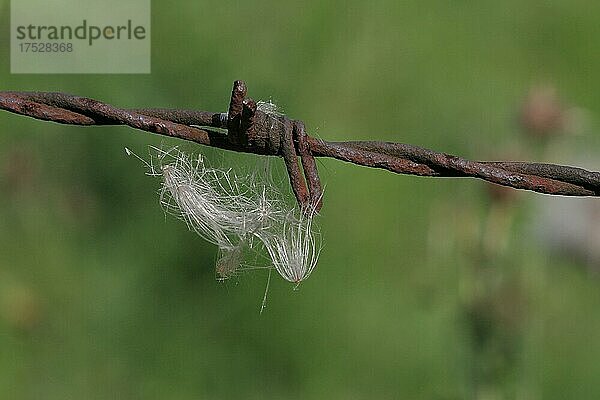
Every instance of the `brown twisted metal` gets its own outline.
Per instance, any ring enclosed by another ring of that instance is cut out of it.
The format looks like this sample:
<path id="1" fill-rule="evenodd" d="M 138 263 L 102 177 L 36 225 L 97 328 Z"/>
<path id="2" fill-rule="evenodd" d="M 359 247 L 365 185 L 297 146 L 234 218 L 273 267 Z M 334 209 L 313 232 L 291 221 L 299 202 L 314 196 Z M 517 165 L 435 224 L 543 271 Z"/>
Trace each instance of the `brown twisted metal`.
<path id="1" fill-rule="evenodd" d="M 121 109 L 93 99 L 52 92 L 0 92 L 0 109 L 42 120 L 75 125 L 125 125 L 145 131 L 183 139 L 206 145 L 234 151 L 283 157 L 293 191 L 299 203 L 317 210 L 321 208 L 321 186 L 314 157 L 329 157 L 369 167 L 380 168 L 396 173 L 435 177 L 470 177 L 482 179 L 500 185 L 554 195 L 577 196 L 600 196 L 600 172 L 594 172 L 575 167 L 540 163 L 498 161 L 494 162 L 472 161 L 459 157 L 407 144 L 368 141 L 330 142 L 308 136 L 302 121 L 291 120 L 285 116 L 267 114 L 259 110 L 255 101 L 247 97 L 246 84 L 235 80 L 227 114 L 193 110 L 163 109 Z M 302 164 L 300 169 L 299 156 Z"/>

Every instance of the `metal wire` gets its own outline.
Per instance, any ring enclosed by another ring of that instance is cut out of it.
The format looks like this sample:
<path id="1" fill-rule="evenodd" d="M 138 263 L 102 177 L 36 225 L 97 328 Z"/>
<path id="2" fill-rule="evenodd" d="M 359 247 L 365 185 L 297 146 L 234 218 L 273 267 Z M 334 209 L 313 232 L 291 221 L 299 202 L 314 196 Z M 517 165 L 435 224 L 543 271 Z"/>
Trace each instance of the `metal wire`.
<path id="1" fill-rule="evenodd" d="M 395 173 L 434 177 L 470 177 L 482 179 L 500 185 L 554 195 L 577 196 L 600 196 L 600 174 L 575 167 L 550 164 L 504 161 L 472 161 L 459 157 L 407 144 L 369 141 L 330 142 L 308 136 L 301 121 L 290 120 L 286 116 L 266 114 L 258 110 L 254 101 L 246 97 L 246 87 L 243 81 L 235 81 L 232 93 L 228 113 L 173 109 L 121 109 L 97 100 L 60 93 L 42 92 L 0 92 L 0 109 L 42 120 L 74 125 L 125 125 L 148 132 L 175 137 L 214 147 L 235 151 L 283 157 L 287 167 L 292 187 L 299 203 L 317 210 L 321 207 L 321 187 L 313 157 L 329 157 L 363 166 L 385 169 Z M 302 171 L 298 163 L 298 155 L 302 162 Z"/>

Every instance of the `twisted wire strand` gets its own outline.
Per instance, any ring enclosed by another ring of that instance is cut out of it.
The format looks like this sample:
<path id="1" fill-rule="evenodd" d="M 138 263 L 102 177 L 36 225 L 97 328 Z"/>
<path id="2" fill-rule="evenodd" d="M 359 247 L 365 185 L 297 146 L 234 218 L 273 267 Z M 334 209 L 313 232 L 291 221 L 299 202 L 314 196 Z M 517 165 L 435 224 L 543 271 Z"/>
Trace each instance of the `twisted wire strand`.
<path id="1" fill-rule="evenodd" d="M 384 169 L 395 173 L 434 177 L 472 177 L 509 187 L 553 195 L 576 196 L 600 196 L 600 173 L 575 167 L 551 164 L 508 161 L 474 161 L 408 144 L 370 141 L 331 142 L 311 137 L 304 133 L 301 142 L 294 138 L 295 156 L 310 155 L 316 157 L 328 157 L 368 167 Z M 73 125 L 126 125 L 140 130 L 187 140 L 205 145 L 234 151 L 286 157 L 280 150 L 256 148 L 232 134 L 231 122 L 226 113 L 191 110 L 156 108 L 136 109 L 122 109 L 94 99 L 53 92 L 22 92 L 6 91 L 0 93 L 0 109 L 42 120 Z M 304 166 L 306 175 L 318 181 L 316 166 Z M 282 132 L 252 132 L 264 140 Z M 265 129 L 263 124 L 245 124 L 253 129 Z M 230 134 L 224 134 L 221 129 L 229 129 Z M 299 126 L 300 121 L 291 121 L 295 126 Z M 280 117 L 284 121 L 290 121 L 285 117 Z M 262 111 L 256 111 L 258 117 Z"/>

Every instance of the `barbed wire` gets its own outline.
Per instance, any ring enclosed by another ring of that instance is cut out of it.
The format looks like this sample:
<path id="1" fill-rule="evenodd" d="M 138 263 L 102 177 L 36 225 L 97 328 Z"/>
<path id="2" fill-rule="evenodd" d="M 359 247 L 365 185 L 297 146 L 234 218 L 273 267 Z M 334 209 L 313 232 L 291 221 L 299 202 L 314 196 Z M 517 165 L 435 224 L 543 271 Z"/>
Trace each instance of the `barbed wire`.
<path id="1" fill-rule="evenodd" d="M 53 92 L 20 92 L 10 91 L 0 92 L 0 109 L 42 120 L 73 125 L 125 125 L 145 131 L 178 138 L 209 146 L 240 152 L 283 157 L 293 191 L 300 205 L 317 211 L 321 208 L 322 190 L 314 157 L 329 157 L 363 166 L 385 169 L 394 173 L 433 177 L 470 177 L 517 189 L 522 189 L 553 195 L 576 196 L 600 196 L 600 173 L 575 167 L 551 164 L 508 161 L 472 161 L 460 157 L 407 144 L 371 141 L 330 142 L 307 135 L 302 121 L 293 120 L 284 115 L 261 110 L 255 101 L 247 97 L 247 90 L 244 81 L 234 81 L 228 111 L 224 112 L 155 108 L 133 109 L 122 109 L 94 99 Z"/>

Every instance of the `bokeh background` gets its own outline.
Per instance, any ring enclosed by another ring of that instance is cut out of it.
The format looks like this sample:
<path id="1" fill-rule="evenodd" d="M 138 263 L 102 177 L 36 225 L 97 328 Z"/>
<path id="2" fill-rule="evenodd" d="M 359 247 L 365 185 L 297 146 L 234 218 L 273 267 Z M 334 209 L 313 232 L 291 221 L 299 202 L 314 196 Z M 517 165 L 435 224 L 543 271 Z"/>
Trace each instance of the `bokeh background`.
<path id="1" fill-rule="evenodd" d="M 147 176 L 141 163 L 125 155 L 124 146 L 144 156 L 148 145 L 183 145 L 186 150 L 205 153 L 212 162 L 251 168 L 258 159 L 185 144 L 122 127 L 66 127 L 1 112 L 0 117 L 0 397 L 8 399 L 271 399 L 395 399 L 591 399 L 600 397 L 600 213 L 598 201 L 560 198 L 503 190 L 475 180 L 415 178 L 322 159 L 318 165 L 327 190 L 320 223 L 325 244 L 315 273 L 297 290 L 273 274 L 265 311 L 259 313 L 267 278 L 266 271 L 249 272 L 223 283 L 215 280 L 216 250 L 162 210 L 157 200 L 158 180 Z M 411 143 L 476 159 L 517 159 L 567 163 L 600 170 L 600 51 L 600 2 L 587 0 L 512 1 L 241 2 L 204 1 L 152 2 L 152 73 L 148 75 L 9 75 L 9 56 L 0 58 L 1 90 L 61 91 L 97 98 L 119 106 L 196 108 L 216 111 L 225 110 L 233 79 L 245 79 L 253 99 L 274 99 L 290 116 L 304 120 L 311 134 L 330 140 L 370 139 Z M 1 54 L 8 55 L 9 3 L 0 0 Z"/>

